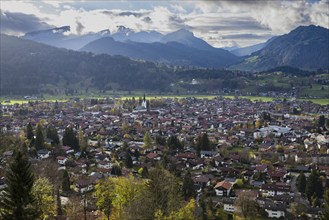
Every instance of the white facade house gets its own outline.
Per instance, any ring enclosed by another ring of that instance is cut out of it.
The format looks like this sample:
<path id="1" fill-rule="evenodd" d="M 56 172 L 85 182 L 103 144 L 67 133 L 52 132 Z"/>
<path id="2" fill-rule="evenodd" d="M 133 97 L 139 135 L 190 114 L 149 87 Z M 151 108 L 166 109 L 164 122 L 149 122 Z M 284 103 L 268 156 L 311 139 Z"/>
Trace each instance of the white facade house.
<path id="1" fill-rule="evenodd" d="M 284 218 L 285 216 L 285 207 L 281 205 L 275 204 L 271 204 L 273 205 L 265 205 L 265 210 L 267 213 L 269 218 Z"/>

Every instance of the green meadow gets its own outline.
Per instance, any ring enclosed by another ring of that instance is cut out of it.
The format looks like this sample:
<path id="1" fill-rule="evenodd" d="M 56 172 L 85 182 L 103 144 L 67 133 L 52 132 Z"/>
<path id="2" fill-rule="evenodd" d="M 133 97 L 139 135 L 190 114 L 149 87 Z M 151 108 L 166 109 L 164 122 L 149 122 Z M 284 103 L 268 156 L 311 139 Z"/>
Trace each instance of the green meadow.
<path id="1" fill-rule="evenodd" d="M 99 99 L 107 97 L 116 97 L 123 100 L 130 99 L 134 97 L 137 99 L 140 97 L 143 97 L 143 94 L 134 94 L 129 95 L 125 94 L 124 95 L 114 94 L 116 95 L 92 96 L 74 96 L 70 97 L 60 96 L 62 97 L 56 96 L 51 96 L 40 99 L 34 100 L 29 100 L 32 101 L 36 101 L 53 102 L 57 101 L 60 102 L 64 102 L 70 99 L 71 98 L 88 98 Z M 152 94 L 150 95 L 146 94 L 146 99 L 150 100 L 153 99 L 163 99 L 172 98 L 170 99 L 178 98 L 176 99 L 192 97 L 199 99 L 212 99 L 218 96 L 214 95 L 189 95 L 191 94 L 185 95 L 156 95 Z M 28 103 L 30 101 L 20 98 L 15 98 L 13 99 L 1 97 L 0 100 L 1 104 L 5 105 L 9 105 L 20 104 Z M 240 98 L 244 98 L 253 101 L 271 102 L 272 101 L 276 99 L 278 99 L 273 97 L 251 96 L 237 96 Z M 314 103 L 322 105 L 329 105 L 329 99 L 324 98 L 320 99 L 315 99 L 310 98 L 306 99 L 298 99 L 300 100 L 304 100 L 311 101 Z M 233 99 L 236 97 L 234 96 L 226 95 L 228 96 L 222 96 L 225 98 Z M 281 99 L 283 98 L 278 98 Z"/>

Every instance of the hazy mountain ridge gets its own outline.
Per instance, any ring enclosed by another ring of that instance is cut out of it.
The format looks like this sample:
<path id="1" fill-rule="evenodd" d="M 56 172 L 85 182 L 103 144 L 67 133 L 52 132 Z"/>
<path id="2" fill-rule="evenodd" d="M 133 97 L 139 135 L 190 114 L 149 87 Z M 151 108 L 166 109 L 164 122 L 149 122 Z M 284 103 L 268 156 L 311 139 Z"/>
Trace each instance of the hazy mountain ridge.
<path id="1" fill-rule="evenodd" d="M 140 59 L 164 63 L 189 66 L 212 67 L 220 68 L 229 66 L 237 61 L 237 57 L 224 50 L 219 49 L 207 50 L 196 49 L 174 41 L 171 41 L 167 43 L 161 43 L 157 42 L 151 43 L 142 43 L 130 41 L 122 42 L 115 41 L 113 38 L 108 37 L 106 38 L 102 38 L 91 42 L 81 49 L 81 51 L 86 51 L 100 54 L 121 55 L 136 59 Z"/>
<path id="2" fill-rule="evenodd" d="M 252 53 L 260 50 L 267 46 L 269 43 L 273 41 L 276 37 L 273 37 L 271 38 L 265 42 L 254 45 L 249 46 L 235 49 L 229 51 L 233 54 L 237 56 L 248 56 L 252 54 Z"/>

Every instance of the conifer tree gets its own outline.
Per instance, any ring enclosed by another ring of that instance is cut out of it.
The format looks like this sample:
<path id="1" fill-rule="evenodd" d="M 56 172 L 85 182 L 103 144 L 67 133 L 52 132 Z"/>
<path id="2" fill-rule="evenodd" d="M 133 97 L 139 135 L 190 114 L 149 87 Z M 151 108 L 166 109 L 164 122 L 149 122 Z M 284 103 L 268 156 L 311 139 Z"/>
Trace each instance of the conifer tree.
<path id="1" fill-rule="evenodd" d="M 194 186 L 194 182 L 191 176 L 191 174 L 189 170 L 185 175 L 183 181 L 182 192 L 183 190 L 183 195 L 186 201 L 193 197 L 195 194 Z"/>
<path id="2" fill-rule="evenodd" d="M 200 151 L 205 150 L 210 150 L 210 148 L 211 148 L 209 139 L 207 133 L 202 134 L 204 135 L 198 137 L 197 144 L 197 151 L 199 155 L 200 153 Z"/>
<path id="3" fill-rule="evenodd" d="M 36 135 L 35 146 L 36 150 L 39 150 L 44 148 L 44 142 L 43 129 L 41 124 L 39 123 L 38 122 L 36 129 Z"/>
<path id="4" fill-rule="evenodd" d="M 297 188 L 299 192 L 304 193 L 305 193 L 306 183 L 306 178 L 303 172 L 301 172 L 297 179 Z"/>
<path id="5" fill-rule="evenodd" d="M 127 168 L 132 168 L 133 167 L 133 163 L 131 155 L 130 156 L 129 152 L 126 153 L 125 164 Z"/>
<path id="6" fill-rule="evenodd" d="M 27 135 L 26 136 L 28 140 L 31 140 L 34 136 L 33 128 L 32 127 L 31 123 L 28 123 L 26 130 L 27 128 Z"/>
<path id="7" fill-rule="evenodd" d="M 315 194 L 316 197 L 322 197 L 323 195 L 323 188 L 321 180 L 319 174 L 316 170 L 312 170 L 311 174 L 310 175 L 307 180 L 305 191 L 306 194 L 309 199 Z"/>
<path id="8" fill-rule="evenodd" d="M 51 125 L 47 127 L 46 134 L 47 138 L 52 139 L 52 143 L 57 144 L 59 144 L 59 138 L 56 128 L 53 126 Z"/>
<path id="9" fill-rule="evenodd" d="M 29 162 L 28 163 L 28 158 L 19 151 L 15 153 L 15 157 L 9 168 L 6 178 L 6 182 L 7 186 L 4 191 L 3 195 L 0 202 L 0 219 L 13 220 L 28 220 L 37 219 L 40 214 L 35 204 L 35 199 L 32 193 L 32 189 L 34 182 L 34 176 L 31 170 L 31 166 Z"/>
<path id="10" fill-rule="evenodd" d="M 70 182 L 69 175 L 67 171 L 68 170 L 64 170 L 63 175 L 62 185 L 62 189 L 65 193 L 66 192 L 70 191 Z"/>
<path id="11" fill-rule="evenodd" d="M 69 146 L 74 149 L 77 150 L 79 150 L 79 145 L 77 137 L 75 135 L 72 127 L 69 127 L 65 129 L 63 137 L 63 145 L 65 146 Z"/>

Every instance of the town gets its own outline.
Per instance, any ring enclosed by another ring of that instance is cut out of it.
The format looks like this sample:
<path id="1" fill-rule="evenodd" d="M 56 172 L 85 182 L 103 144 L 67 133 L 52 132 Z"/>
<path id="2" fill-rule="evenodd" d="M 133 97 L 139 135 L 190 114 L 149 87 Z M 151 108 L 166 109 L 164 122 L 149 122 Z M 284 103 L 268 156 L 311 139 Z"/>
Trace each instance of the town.
<path id="1" fill-rule="evenodd" d="M 219 96 L 212 99 L 201 98 L 168 98 L 148 99 L 144 97 L 122 99 L 118 98 L 73 98 L 64 102 L 52 102 L 31 100 L 27 103 L 10 105 L 2 102 L 0 125 L 1 134 L 0 149 L 0 191 L 5 188 L 6 171 L 19 147 L 28 155 L 35 176 L 44 181 L 44 185 L 50 185 L 50 201 L 43 214 L 49 219 L 84 219 L 94 219 L 104 216 L 110 217 L 115 211 L 110 211 L 100 205 L 100 185 L 110 179 L 124 178 L 132 181 L 147 180 L 153 169 L 163 169 L 178 180 L 184 200 L 195 199 L 195 219 L 247 219 L 252 217 L 256 219 L 318 219 L 328 207 L 329 167 L 329 105 L 320 105 L 308 101 L 280 99 L 269 102 L 255 101 L 237 97 L 230 99 Z M 119 207 L 113 201 L 111 207 Z"/>

